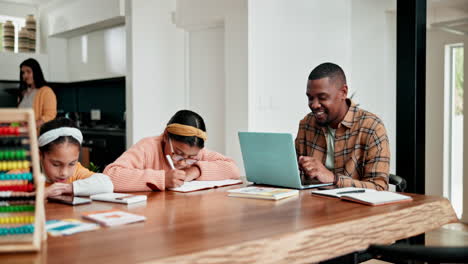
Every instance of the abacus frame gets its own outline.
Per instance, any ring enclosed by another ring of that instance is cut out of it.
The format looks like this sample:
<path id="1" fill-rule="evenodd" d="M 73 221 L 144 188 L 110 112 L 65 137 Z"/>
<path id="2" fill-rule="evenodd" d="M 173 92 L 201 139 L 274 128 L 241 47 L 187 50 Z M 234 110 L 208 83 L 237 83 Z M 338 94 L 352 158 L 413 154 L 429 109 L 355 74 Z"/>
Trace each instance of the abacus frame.
<path id="1" fill-rule="evenodd" d="M 34 111 L 31 109 L 2 108 L 4 109 L 0 109 L 0 123 L 13 122 L 25 122 L 27 123 L 30 152 L 32 171 L 36 193 L 35 206 L 34 234 L 33 232 L 32 242 L 14 242 L 6 244 L 0 244 L 0 253 L 5 252 L 16 252 L 39 251 L 41 248 L 42 240 L 46 240 L 45 221 L 44 196 L 44 184 L 45 180 L 40 171 L 38 146 L 37 141 L 37 134 Z"/>

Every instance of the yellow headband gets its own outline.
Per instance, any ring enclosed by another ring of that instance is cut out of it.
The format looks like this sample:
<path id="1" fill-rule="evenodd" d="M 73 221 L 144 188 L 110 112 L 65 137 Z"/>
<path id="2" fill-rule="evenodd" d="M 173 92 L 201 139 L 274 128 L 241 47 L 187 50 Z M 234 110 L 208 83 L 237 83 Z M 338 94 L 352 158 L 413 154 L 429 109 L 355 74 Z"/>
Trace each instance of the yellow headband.
<path id="1" fill-rule="evenodd" d="M 195 136 L 204 140 L 205 141 L 207 140 L 207 136 L 206 132 L 205 132 L 200 129 L 196 128 L 192 126 L 185 125 L 174 123 L 169 125 L 165 128 L 170 133 L 181 136 Z"/>

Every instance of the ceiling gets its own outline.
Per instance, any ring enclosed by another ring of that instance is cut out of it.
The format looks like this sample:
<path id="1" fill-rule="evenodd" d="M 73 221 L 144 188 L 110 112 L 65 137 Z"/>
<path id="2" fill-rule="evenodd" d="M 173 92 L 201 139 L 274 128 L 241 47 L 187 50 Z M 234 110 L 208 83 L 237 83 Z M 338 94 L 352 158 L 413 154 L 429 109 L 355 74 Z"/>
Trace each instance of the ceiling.
<path id="1" fill-rule="evenodd" d="M 41 5 L 46 4 L 55 0 L 0 0 L 0 2 L 9 3 L 19 4 L 34 5 L 38 6 Z"/>
<path id="2" fill-rule="evenodd" d="M 468 35 L 468 0 L 429 0 L 427 10 L 427 21 L 428 27 L 433 28 L 438 28 L 443 30 L 449 32 L 461 35 Z"/>

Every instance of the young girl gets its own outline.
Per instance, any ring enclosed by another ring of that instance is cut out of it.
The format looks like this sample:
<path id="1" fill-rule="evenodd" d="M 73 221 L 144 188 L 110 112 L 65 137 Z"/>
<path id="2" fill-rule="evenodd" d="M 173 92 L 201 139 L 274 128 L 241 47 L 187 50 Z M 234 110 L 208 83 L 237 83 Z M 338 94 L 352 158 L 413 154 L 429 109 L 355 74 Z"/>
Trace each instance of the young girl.
<path id="1" fill-rule="evenodd" d="M 236 179 L 240 177 L 239 171 L 233 160 L 225 157 L 218 153 L 204 149 L 204 144 L 207 138 L 205 124 L 202 118 L 197 113 L 186 110 L 180 110 L 170 120 L 163 134 L 159 136 L 142 139 L 124 153 L 113 163 L 107 166 L 104 173 L 110 176 L 116 191 L 140 191 L 159 190 L 163 191 L 167 188 L 178 187 L 186 181 L 199 180 L 213 180 Z M 175 166 L 173 170 L 170 163 Z M 169 154 L 170 160 L 166 158 Z"/>
<path id="2" fill-rule="evenodd" d="M 20 65 L 20 82 L 18 104 L 18 108 L 33 108 L 35 114 L 36 124 L 38 128 L 45 122 L 49 121 L 55 118 L 57 113 L 56 109 L 57 105 L 56 97 L 52 89 L 45 84 L 47 84 L 44 78 L 43 73 L 39 64 L 35 59 L 30 58 L 24 61 Z"/>
<path id="3" fill-rule="evenodd" d="M 69 194 L 86 196 L 99 193 L 113 192 L 113 185 L 108 176 L 90 171 L 81 165 L 78 161 L 83 137 L 81 131 L 75 127 L 71 120 L 64 118 L 60 118 L 44 123 L 40 129 L 40 134 L 38 141 L 41 163 L 45 175 L 47 179 L 46 197 L 64 194 Z"/>

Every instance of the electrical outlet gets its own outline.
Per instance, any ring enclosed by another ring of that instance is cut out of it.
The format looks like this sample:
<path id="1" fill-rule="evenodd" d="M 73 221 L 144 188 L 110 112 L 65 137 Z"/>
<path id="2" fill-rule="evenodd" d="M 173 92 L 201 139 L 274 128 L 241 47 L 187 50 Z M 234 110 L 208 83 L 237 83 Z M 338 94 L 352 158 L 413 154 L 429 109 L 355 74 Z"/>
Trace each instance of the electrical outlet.
<path id="1" fill-rule="evenodd" d="M 100 109 L 91 109 L 91 120 L 101 120 L 101 114 Z"/>

